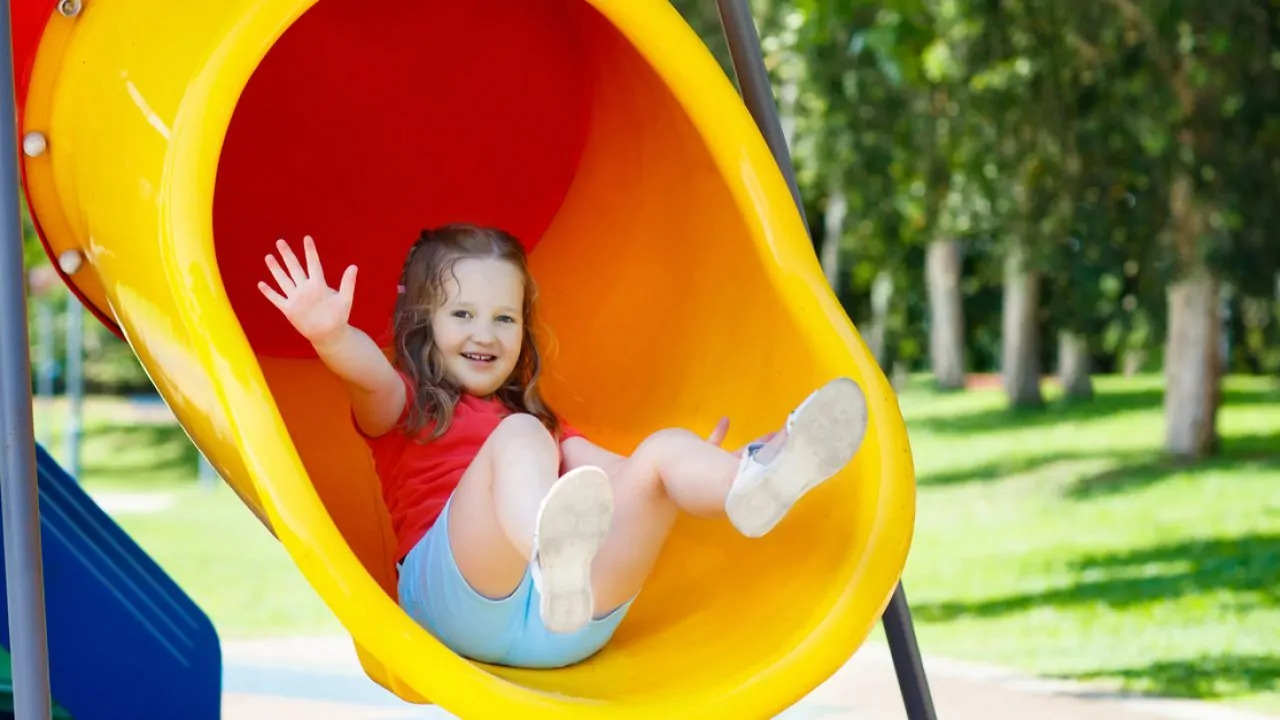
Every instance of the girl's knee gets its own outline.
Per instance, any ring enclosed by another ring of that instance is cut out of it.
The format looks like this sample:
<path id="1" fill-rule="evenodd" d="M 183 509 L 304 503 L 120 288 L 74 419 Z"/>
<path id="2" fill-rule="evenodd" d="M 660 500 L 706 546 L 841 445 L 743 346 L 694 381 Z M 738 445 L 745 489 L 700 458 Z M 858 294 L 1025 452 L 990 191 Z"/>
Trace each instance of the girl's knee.
<path id="1" fill-rule="evenodd" d="M 642 441 L 633 455 L 645 455 L 660 454 L 671 449 L 686 446 L 691 440 L 700 442 L 701 438 L 688 430 L 677 428 L 667 428 L 655 432 Z"/>
<path id="2" fill-rule="evenodd" d="M 550 432 L 535 415 L 524 413 L 516 413 L 505 418 L 499 423 L 494 435 L 499 435 L 504 442 L 517 441 L 527 443 L 544 444 L 554 448 L 558 447 L 554 438 Z"/>

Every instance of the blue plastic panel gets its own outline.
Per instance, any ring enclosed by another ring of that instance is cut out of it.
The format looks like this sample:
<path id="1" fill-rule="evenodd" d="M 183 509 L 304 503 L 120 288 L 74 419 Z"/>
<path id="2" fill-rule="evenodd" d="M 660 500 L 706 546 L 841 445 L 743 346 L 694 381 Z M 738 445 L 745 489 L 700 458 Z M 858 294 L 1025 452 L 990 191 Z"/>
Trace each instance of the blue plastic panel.
<path id="1" fill-rule="evenodd" d="M 211 621 L 166 573 L 119 527 L 41 447 L 37 447 L 38 474 L 52 695 L 76 720 L 157 718 L 190 720 L 215 719 L 220 716 L 221 664 L 219 640 Z M 8 616 L 5 607 L 0 642 L 9 647 Z"/>

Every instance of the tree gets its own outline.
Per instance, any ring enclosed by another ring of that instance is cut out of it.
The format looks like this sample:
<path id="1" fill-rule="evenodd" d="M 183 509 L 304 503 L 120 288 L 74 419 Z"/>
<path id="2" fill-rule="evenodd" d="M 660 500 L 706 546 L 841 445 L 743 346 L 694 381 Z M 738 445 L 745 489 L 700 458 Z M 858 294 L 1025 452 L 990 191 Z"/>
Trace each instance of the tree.
<path id="1" fill-rule="evenodd" d="M 1257 288 L 1272 280 L 1280 262 L 1272 242 L 1277 213 L 1271 193 L 1280 174 L 1273 160 L 1280 148 L 1275 110 L 1280 100 L 1273 57 L 1280 32 L 1280 7 L 1259 0 L 1224 3 L 1136 3 L 1132 0 L 1109 0 L 1126 27 L 1131 46 L 1142 53 L 1142 97 L 1133 97 L 1134 118 L 1148 127 L 1143 148 L 1160 164 L 1169 220 L 1160 238 L 1167 285 L 1167 330 L 1164 350 L 1166 450 L 1177 457 L 1198 458 L 1216 449 L 1216 420 L 1221 397 L 1221 310 L 1224 280 L 1233 285 Z"/>

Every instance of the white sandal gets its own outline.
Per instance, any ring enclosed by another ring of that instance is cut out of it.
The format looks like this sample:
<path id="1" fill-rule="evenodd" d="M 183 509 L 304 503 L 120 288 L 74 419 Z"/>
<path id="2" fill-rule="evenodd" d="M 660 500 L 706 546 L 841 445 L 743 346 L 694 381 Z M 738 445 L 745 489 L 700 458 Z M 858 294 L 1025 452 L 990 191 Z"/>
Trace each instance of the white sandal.
<path id="1" fill-rule="evenodd" d="M 541 597 L 539 610 L 544 624 L 552 633 L 568 634 L 579 630 L 589 622 L 593 614 L 591 563 L 610 532 L 613 510 L 612 488 L 607 474 L 599 467 L 585 466 L 569 471 L 553 485 L 541 502 L 536 525 L 531 562 L 532 580 Z"/>
<path id="2" fill-rule="evenodd" d="M 725 500 L 725 511 L 732 524 L 746 537 L 759 537 L 769 532 L 804 494 L 836 474 L 850 462 L 860 446 L 866 432 L 868 413 L 866 399 L 860 387 L 848 378 L 837 378 L 814 392 L 788 416 L 782 447 L 775 456 L 762 462 L 755 457 L 767 444 L 753 444 L 745 453 L 737 475 Z"/>

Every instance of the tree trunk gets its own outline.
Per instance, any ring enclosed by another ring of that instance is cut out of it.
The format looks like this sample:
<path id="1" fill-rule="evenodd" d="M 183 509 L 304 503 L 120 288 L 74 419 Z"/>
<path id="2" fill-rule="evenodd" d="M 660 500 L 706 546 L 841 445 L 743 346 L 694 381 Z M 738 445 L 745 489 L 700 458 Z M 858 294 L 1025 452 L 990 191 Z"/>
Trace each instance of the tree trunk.
<path id="1" fill-rule="evenodd" d="M 1091 375 L 1091 352 L 1088 340 L 1084 336 L 1068 331 L 1061 331 L 1059 335 L 1059 350 L 1058 354 L 1059 366 L 1059 380 L 1065 396 L 1080 399 L 1091 399 L 1094 393 Z"/>
<path id="2" fill-rule="evenodd" d="M 887 374 L 890 370 L 887 336 L 890 306 L 894 290 L 893 276 L 889 271 L 881 270 L 874 279 L 871 290 L 871 306 L 872 314 L 870 329 L 865 338 L 868 347 L 881 367 Z"/>
<path id="3" fill-rule="evenodd" d="M 824 217 L 824 239 L 820 254 L 820 263 L 827 280 L 839 298 L 841 294 L 840 269 L 840 250 L 847 214 L 847 200 L 839 173 L 834 170 L 830 176 L 827 201 Z"/>
<path id="4" fill-rule="evenodd" d="M 1122 375 L 1127 378 L 1133 377 L 1140 373 L 1147 360 L 1147 351 L 1139 349 L 1124 350 L 1122 356 Z"/>
<path id="5" fill-rule="evenodd" d="M 1200 265 L 1168 288 L 1169 330 L 1165 353 L 1165 393 L 1166 449 L 1170 454 L 1187 459 L 1197 459 L 1213 451 L 1216 441 L 1216 418 L 1220 394 L 1219 345 L 1218 278 L 1207 268 Z"/>
<path id="6" fill-rule="evenodd" d="M 1165 348 L 1164 367 L 1166 390 L 1164 404 L 1167 452 L 1179 458 L 1197 459 L 1213 451 L 1217 443 L 1216 420 L 1220 394 L 1220 310 L 1218 278 L 1200 257 L 1196 247 L 1203 227 L 1203 213 L 1195 199 L 1193 181 L 1185 169 L 1176 175 L 1170 189 L 1170 216 L 1174 249 L 1180 259 L 1181 273 L 1169 286 L 1167 292 L 1169 325 Z"/>
<path id="7" fill-rule="evenodd" d="M 1039 306 L 1039 273 L 1027 268 L 1027 250 L 1023 241 L 1016 241 L 1009 248 L 1004 267 L 1004 288 L 1002 316 L 1002 382 L 1010 405 L 1014 407 L 1035 407 L 1043 404 L 1040 382 L 1041 368 L 1039 352 L 1037 317 Z"/>
<path id="8" fill-rule="evenodd" d="M 953 239 L 932 241 L 928 244 L 926 259 L 926 281 L 930 312 L 930 331 L 929 344 L 930 362 L 938 387 L 945 390 L 962 389 L 965 385 L 964 355 L 965 351 L 963 309 L 959 283 L 961 271 L 959 242 Z"/>

